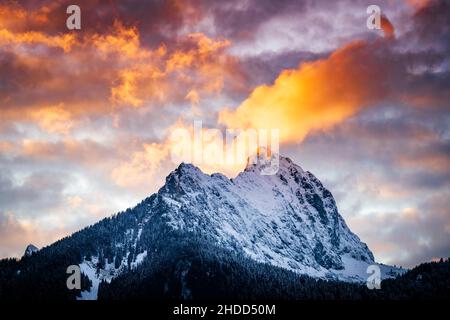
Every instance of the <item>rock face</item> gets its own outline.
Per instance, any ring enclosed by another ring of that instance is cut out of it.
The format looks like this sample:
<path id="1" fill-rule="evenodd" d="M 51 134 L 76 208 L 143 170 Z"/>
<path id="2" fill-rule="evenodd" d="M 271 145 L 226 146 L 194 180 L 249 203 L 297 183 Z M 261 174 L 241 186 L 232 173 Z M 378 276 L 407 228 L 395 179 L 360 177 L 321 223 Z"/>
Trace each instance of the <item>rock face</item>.
<path id="1" fill-rule="evenodd" d="M 40 250 L 35 246 L 33 244 L 29 244 L 26 248 L 25 253 L 24 251 L 24 256 L 30 256 L 34 253 Z"/>

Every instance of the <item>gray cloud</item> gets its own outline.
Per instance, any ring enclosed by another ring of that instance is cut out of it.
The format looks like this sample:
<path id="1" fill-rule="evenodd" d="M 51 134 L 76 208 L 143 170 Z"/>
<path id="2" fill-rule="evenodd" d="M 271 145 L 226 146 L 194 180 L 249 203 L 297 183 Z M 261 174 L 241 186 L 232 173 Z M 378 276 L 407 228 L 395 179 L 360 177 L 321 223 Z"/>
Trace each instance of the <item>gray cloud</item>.
<path id="1" fill-rule="evenodd" d="M 29 216 L 37 215 L 44 211 L 56 207 L 62 203 L 63 199 L 63 192 L 66 185 L 70 180 L 70 175 L 61 172 L 56 175 L 52 172 L 42 172 L 34 173 L 26 177 L 22 183 L 16 184 L 14 179 L 3 170 L 0 176 L 0 198 L 1 210 L 20 211 Z"/>
<path id="2" fill-rule="evenodd" d="M 450 216 L 448 210 L 450 206 L 450 194 L 444 191 L 435 195 L 427 197 L 421 201 L 417 208 L 400 212 L 378 213 L 367 219 L 363 219 L 360 217 L 354 218 L 353 223 L 363 229 L 365 238 L 370 245 L 376 250 L 382 251 L 387 262 L 408 267 L 413 267 L 419 263 L 441 258 L 448 258 L 450 255 Z"/>

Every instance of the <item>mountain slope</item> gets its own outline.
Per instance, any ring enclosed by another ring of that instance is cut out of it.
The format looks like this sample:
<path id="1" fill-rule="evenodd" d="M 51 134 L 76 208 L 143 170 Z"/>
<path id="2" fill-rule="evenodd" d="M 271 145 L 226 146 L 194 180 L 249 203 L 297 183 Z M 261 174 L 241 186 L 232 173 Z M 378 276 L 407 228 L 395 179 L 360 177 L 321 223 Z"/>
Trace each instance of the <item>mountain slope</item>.
<path id="1" fill-rule="evenodd" d="M 105 219 L 29 256 L 16 263 L 8 263 L 9 269 L 2 272 L 11 276 L 7 288 L 26 287 L 34 276 L 40 283 L 32 288 L 46 290 L 50 296 L 89 299 L 97 299 L 99 286 L 104 288 L 119 283 L 113 279 L 127 279 L 127 275 L 139 274 L 143 277 L 148 277 L 151 269 L 158 276 L 165 272 L 157 268 L 163 260 L 171 259 L 175 272 L 183 277 L 193 272 L 200 272 L 205 266 L 194 271 L 190 266 L 197 260 L 184 254 L 176 255 L 182 248 L 182 241 L 202 243 L 198 248 L 209 248 L 207 252 L 228 252 L 220 257 L 229 256 L 234 266 L 240 261 L 246 265 L 255 263 L 263 269 L 268 268 L 325 279 L 363 282 L 367 279 L 366 267 L 375 263 L 372 252 L 351 232 L 338 212 L 333 196 L 315 176 L 296 165 L 288 158 L 280 157 L 278 173 L 271 176 L 261 174 L 262 165 L 249 163 L 243 172 L 231 180 L 220 174 L 206 175 L 197 167 L 183 163 L 166 178 L 166 183 L 159 191 L 143 201 L 134 208 Z M 81 290 L 68 293 L 64 291 L 66 267 L 72 264 L 79 264 L 84 276 Z M 393 276 L 403 271 L 389 266 L 380 266 L 383 278 Z M 33 291 L 15 291 L 33 297 Z M 47 285 L 57 278 L 58 287 Z M 45 274 L 50 267 L 56 275 Z M 214 264 L 213 259 L 202 259 Z M 198 256 L 204 254 L 198 249 Z"/>

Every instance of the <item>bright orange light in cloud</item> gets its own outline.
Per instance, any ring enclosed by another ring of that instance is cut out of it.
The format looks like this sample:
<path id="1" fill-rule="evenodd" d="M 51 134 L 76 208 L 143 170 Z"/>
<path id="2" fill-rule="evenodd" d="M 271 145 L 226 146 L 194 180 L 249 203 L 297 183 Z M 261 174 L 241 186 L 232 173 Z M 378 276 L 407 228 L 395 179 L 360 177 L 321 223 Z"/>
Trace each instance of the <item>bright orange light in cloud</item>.
<path id="1" fill-rule="evenodd" d="M 0 29 L 0 45 L 4 46 L 8 45 L 12 46 L 29 45 L 43 45 L 49 47 L 57 47 L 61 48 L 66 52 L 70 51 L 76 40 L 74 34 L 69 34 L 53 36 L 49 36 L 40 32 L 34 32 L 15 33 L 11 32 L 6 29 Z"/>
<path id="2" fill-rule="evenodd" d="M 32 112 L 32 116 L 37 123 L 46 131 L 50 133 L 58 133 L 67 134 L 74 127 L 75 123 L 69 111 L 68 111 L 63 108 L 63 104 L 59 104 L 61 105 L 48 107 L 36 110 Z"/>
<path id="3" fill-rule="evenodd" d="M 53 12 L 51 11 L 55 9 L 60 5 L 57 0 L 50 4 L 43 5 L 39 7 L 32 11 L 26 10 L 16 1 L 5 1 L 4 0 L 5 4 L 0 4 L 0 28 L 4 28 L 13 29 L 17 31 L 23 31 L 27 27 L 33 26 L 34 27 L 44 27 L 49 24 L 52 20 L 50 16 Z"/>
<path id="4" fill-rule="evenodd" d="M 204 172 L 208 174 L 219 172 L 229 177 L 233 177 L 244 169 L 249 156 L 255 155 L 258 145 L 258 140 L 261 136 L 262 132 L 249 132 L 242 130 L 230 130 L 228 133 L 218 129 L 202 127 L 194 128 L 195 124 L 190 124 L 181 119 L 168 129 L 164 140 L 160 143 L 143 143 L 139 149 L 133 152 L 131 156 L 113 169 L 111 175 L 112 180 L 117 186 L 145 189 L 156 183 L 155 178 L 161 178 L 161 172 L 169 172 L 182 162 L 191 163 L 197 166 Z M 269 144 L 274 143 L 271 135 Z M 271 133 L 264 132 L 267 138 Z M 279 150 L 277 145 L 274 149 Z"/>
<path id="5" fill-rule="evenodd" d="M 298 69 L 283 71 L 271 86 L 264 85 L 257 87 L 245 101 L 235 110 L 226 109 L 220 113 L 219 121 L 233 128 L 253 128 L 280 129 L 280 140 L 290 142 L 303 140 L 308 133 L 315 130 L 327 129 L 355 114 L 358 110 L 380 99 L 386 94 L 383 84 L 385 77 L 382 70 L 378 68 L 379 63 L 377 55 L 372 53 L 375 48 L 368 45 L 364 42 L 354 42 L 336 51 L 327 59 L 301 64 Z"/>
<path id="6" fill-rule="evenodd" d="M 117 185 L 127 187 L 141 185 L 150 182 L 159 171 L 162 163 L 168 154 L 168 146 L 162 144 L 152 143 L 144 143 L 142 151 L 138 151 L 133 154 L 130 161 L 123 163 L 112 171 L 112 179 Z"/>

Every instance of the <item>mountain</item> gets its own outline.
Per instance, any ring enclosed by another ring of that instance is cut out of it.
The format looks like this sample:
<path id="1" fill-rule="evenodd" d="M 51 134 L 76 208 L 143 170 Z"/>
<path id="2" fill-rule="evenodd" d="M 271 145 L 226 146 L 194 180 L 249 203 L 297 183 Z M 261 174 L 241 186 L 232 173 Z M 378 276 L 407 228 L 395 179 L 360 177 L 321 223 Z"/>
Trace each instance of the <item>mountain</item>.
<path id="1" fill-rule="evenodd" d="M 199 168 L 189 164 L 182 164 L 167 177 L 165 186 L 160 189 L 157 195 L 149 204 L 149 212 L 158 212 L 164 219 L 164 223 L 177 230 L 183 230 L 196 233 L 205 233 L 213 238 L 214 242 L 228 248 L 241 251 L 256 261 L 267 263 L 316 277 L 346 280 L 363 281 L 367 278 L 366 269 L 368 265 L 375 263 L 372 252 L 355 234 L 351 232 L 338 212 L 333 196 L 312 173 L 305 171 L 288 158 L 280 157 L 278 172 L 274 175 L 261 175 L 261 165 L 249 163 L 243 172 L 231 180 L 220 174 L 205 175 Z M 146 217 L 151 221 L 153 214 Z"/>
<path id="2" fill-rule="evenodd" d="M 34 253 L 40 250 L 35 246 L 33 244 L 29 244 L 26 248 L 25 253 L 24 251 L 24 256 L 30 256 Z"/>
<path id="3" fill-rule="evenodd" d="M 348 227 L 339 213 L 333 196 L 312 173 L 305 171 L 288 158 L 279 157 L 279 169 L 275 175 L 263 175 L 264 163 L 249 161 L 244 171 L 232 180 L 219 173 L 208 175 L 193 165 L 183 163 L 167 176 L 165 185 L 157 192 L 133 208 L 103 220 L 16 262 L 3 262 L 9 266 L 3 270 L 3 277 L 11 275 L 7 285 L 3 285 L 3 291 L 13 290 L 16 295 L 33 295 L 27 287 L 27 281 L 37 281 L 51 297 L 77 299 L 116 298 L 119 291 L 125 298 L 140 291 L 143 296 L 186 298 L 202 296 L 218 283 L 225 282 L 219 290 L 229 287 L 243 287 L 245 282 L 253 286 L 262 279 L 271 279 L 273 286 L 261 288 L 258 294 L 273 296 L 275 287 L 283 288 L 278 297 L 283 297 L 299 290 L 296 284 L 300 275 L 326 280 L 364 283 L 368 277 L 367 266 L 375 264 L 372 252 Z M 79 265 L 83 275 L 82 288 L 68 293 L 65 287 L 67 265 Z M 394 277 L 405 270 L 379 264 L 382 278 Z M 255 297 L 255 292 L 249 292 L 247 296 Z"/>

